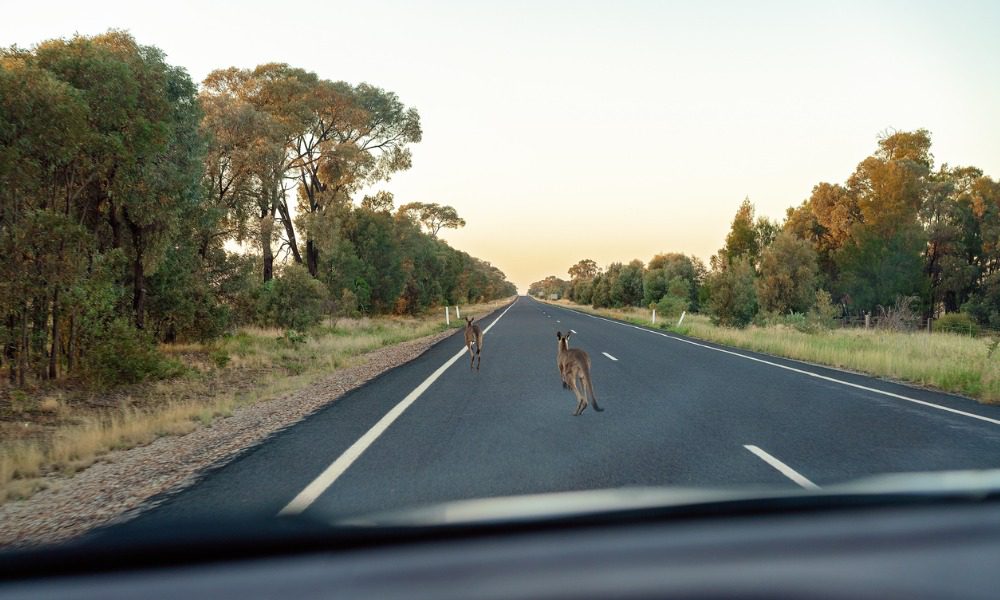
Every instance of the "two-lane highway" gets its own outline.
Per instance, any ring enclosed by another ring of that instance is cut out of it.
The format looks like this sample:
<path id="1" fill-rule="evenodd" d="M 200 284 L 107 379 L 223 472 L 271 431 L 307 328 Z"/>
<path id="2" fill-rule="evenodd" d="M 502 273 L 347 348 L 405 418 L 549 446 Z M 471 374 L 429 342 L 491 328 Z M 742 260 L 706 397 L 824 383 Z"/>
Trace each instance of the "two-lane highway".
<path id="1" fill-rule="evenodd" d="M 619 323 L 524 298 L 486 319 L 481 371 L 470 371 L 460 331 L 414 361 L 385 374 L 256 447 L 140 517 L 138 522 L 222 514 L 270 516 L 283 512 L 346 516 L 447 500 L 639 485 L 728 486 L 753 484 L 810 487 L 885 472 L 1000 468 L 1000 407 L 830 369 L 714 345 Z M 579 417 L 569 416 L 576 404 L 572 392 L 562 389 L 556 366 L 556 331 L 574 331 L 570 345 L 588 351 L 592 359 L 594 387 L 604 413 L 588 409 Z"/>

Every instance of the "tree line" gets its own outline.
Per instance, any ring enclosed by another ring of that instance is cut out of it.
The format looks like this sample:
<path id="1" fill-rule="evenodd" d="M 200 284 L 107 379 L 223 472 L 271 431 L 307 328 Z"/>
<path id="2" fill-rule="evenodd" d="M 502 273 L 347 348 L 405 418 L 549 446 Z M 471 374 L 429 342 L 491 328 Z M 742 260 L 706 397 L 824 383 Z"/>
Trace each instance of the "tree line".
<path id="1" fill-rule="evenodd" d="M 411 202 L 396 209 L 392 195 L 386 192 L 356 198 L 364 190 L 411 166 L 410 146 L 421 139 L 420 115 L 391 92 L 371 85 L 325 80 L 310 72 L 278 63 L 213 71 L 199 88 L 182 68 L 168 64 L 161 50 L 140 44 L 127 32 L 111 31 L 102 35 L 45 41 L 30 49 L 0 49 L 0 345 L 0 363 L 16 385 L 68 376 L 83 377 L 131 362 L 118 379 L 142 378 L 162 367 L 154 346 L 158 341 L 211 340 L 244 323 L 305 328 L 327 315 L 414 314 L 433 306 L 489 300 L 515 293 L 515 287 L 493 265 L 452 248 L 436 237 L 441 228 L 465 225 L 452 207 Z"/>
<path id="2" fill-rule="evenodd" d="M 637 259 L 628 264 L 614 263 L 601 272 L 593 261 L 583 260 L 569 270 L 569 282 L 553 277 L 532 284 L 530 294 L 558 294 L 580 303 L 598 306 L 648 306 L 655 303 L 672 312 L 701 309 L 719 324 L 742 327 L 753 322 L 764 323 L 790 316 L 825 321 L 840 316 L 876 314 L 888 307 L 903 307 L 924 318 L 950 317 L 1000 329 L 1000 184 L 975 167 L 934 166 L 930 133 L 922 129 L 909 132 L 888 132 L 879 136 L 876 151 L 862 161 L 843 183 L 818 183 L 807 200 L 788 210 L 783 223 L 757 216 L 748 198 L 739 206 L 722 248 L 711 258 L 708 270 L 697 259 L 675 254 L 656 256 L 647 266 Z"/>

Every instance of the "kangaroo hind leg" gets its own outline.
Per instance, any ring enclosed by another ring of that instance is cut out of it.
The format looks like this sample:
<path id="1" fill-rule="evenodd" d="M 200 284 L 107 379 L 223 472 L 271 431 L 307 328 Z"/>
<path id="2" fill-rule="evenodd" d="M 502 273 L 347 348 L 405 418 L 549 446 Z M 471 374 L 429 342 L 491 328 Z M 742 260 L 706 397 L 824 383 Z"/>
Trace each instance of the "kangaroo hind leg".
<path id="1" fill-rule="evenodd" d="M 577 379 L 577 373 L 574 372 L 571 379 L 572 389 L 578 400 L 578 404 L 572 416 L 579 416 L 587 406 L 587 398 L 581 391 Z"/>

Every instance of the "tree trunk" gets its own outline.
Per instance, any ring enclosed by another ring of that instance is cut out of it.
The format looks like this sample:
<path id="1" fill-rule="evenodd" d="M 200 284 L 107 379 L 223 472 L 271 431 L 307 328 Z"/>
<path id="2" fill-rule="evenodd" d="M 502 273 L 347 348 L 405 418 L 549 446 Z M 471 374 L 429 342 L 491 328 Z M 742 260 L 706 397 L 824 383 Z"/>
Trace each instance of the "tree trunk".
<path id="1" fill-rule="evenodd" d="M 140 330 L 144 329 L 145 321 L 145 302 L 146 298 L 145 279 L 145 273 L 143 261 L 144 249 L 144 232 L 141 226 L 133 223 L 126 211 L 125 219 L 131 233 L 133 250 L 135 254 L 133 261 L 133 308 L 136 328 Z"/>
<path id="2" fill-rule="evenodd" d="M 50 380 L 56 380 L 58 373 L 59 339 L 59 324 L 58 301 L 58 289 L 53 291 L 52 310 L 52 336 L 48 370 L 48 376 Z"/>
<path id="3" fill-rule="evenodd" d="M 271 240 L 273 224 L 273 209 L 270 215 L 266 213 L 262 216 L 260 228 L 260 240 L 263 263 L 263 280 L 265 283 L 269 281 L 273 278 L 273 254 L 271 246 Z"/>
<path id="4" fill-rule="evenodd" d="M 144 316 L 146 293 L 144 267 L 141 254 L 137 254 L 133 264 L 133 308 L 135 315 L 135 324 L 137 329 L 144 329 Z"/>
<path id="5" fill-rule="evenodd" d="M 307 238 L 306 245 L 306 251 L 307 265 L 309 272 L 313 277 L 317 277 L 318 269 L 319 251 L 313 240 Z"/>
<path id="6" fill-rule="evenodd" d="M 283 200 L 278 206 L 278 211 L 281 216 L 281 220 L 285 230 L 288 243 L 294 259 L 298 264 L 302 264 L 303 260 L 297 245 L 297 240 L 292 220 L 287 207 Z"/>
<path id="7" fill-rule="evenodd" d="M 12 385 L 16 382 L 16 359 L 17 355 L 16 328 L 16 319 L 12 313 L 7 319 L 7 328 L 8 332 L 7 341 L 4 348 L 4 355 L 8 364 L 9 372 L 9 380 Z"/>
<path id="8" fill-rule="evenodd" d="M 66 348 L 67 366 L 66 370 L 68 373 L 72 373 L 75 365 L 74 355 L 75 351 L 75 314 L 71 314 L 69 320 L 67 341 Z"/>
<path id="9" fill-rule="evenodd" d="M 23 304 L 23 311 L 21 319 L 21 336 L 20 347 L 18 355 L 18 384 L 21 388 L 25 386 L 25 376 L 27 368 L 27 355 L 29 350 L 27 302 Z"/>

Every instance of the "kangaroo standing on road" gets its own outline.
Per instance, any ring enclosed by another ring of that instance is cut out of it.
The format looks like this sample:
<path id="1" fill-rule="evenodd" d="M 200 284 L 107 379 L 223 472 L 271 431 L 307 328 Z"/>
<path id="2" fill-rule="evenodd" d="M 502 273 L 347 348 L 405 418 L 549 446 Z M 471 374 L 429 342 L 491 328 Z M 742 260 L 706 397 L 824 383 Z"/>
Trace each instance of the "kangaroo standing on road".
<path id="1" fill-rule="evenodd" d="M 473 323 L 474 318 L 470 317 L 466 317 L 465 339 L 465 343 L 470 355 L 470 371 L 473 367 L 473 362 L 478 372 L 481 359 L 480 355 L 483 342 L 483 333 L 479 325 Z M 472 349 L 475 345 L 475 350 Z"/>
<path id="2" fill-rule="evenodd" d="M 587 400 L 588 394 L 595 411 L 600 412 L 604 410 L 598 406 L 593 389 L 590 372 L 591 362 L 588 354 L 580 349 L 570 349 L 568 345 L 569 333 L 564 336 L 557 331 L 558 346 L 557 363 L 562 381 L 563 387 L 572 389 L 578 400 L 578 404 L 572 416 L 579 416 L 587 406 Z M 582 380 L 585 393 L 581 393 L 578 379 Z"/>

